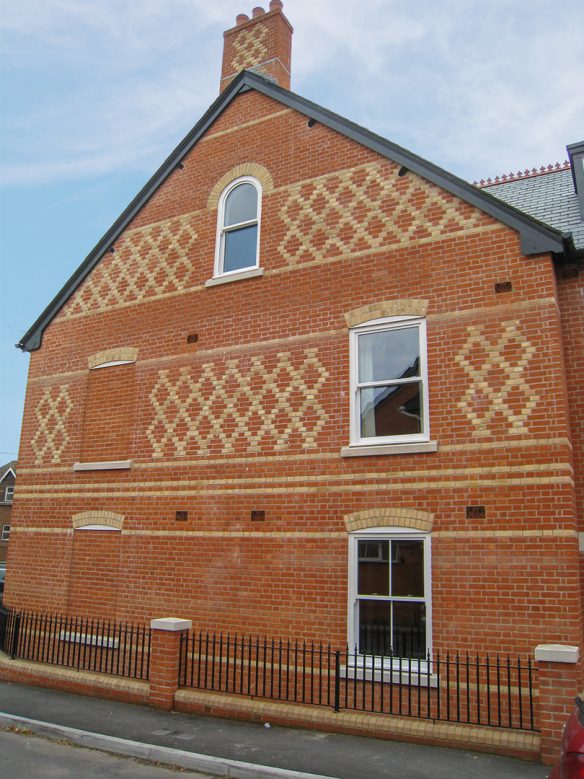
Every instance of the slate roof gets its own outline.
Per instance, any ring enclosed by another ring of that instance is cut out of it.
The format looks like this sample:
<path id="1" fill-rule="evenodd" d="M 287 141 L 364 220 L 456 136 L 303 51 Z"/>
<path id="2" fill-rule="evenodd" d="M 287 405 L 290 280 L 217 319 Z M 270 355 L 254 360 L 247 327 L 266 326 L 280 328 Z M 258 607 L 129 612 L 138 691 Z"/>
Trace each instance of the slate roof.
<path id="1" fill-rule="evenodd" d="M 382 137 L 325 108 L 281 87 L 250 71 L 244 69 L 220 95 L 190 132 L 179 144 L 102 238 L 16 346 L 25 351 L 34 351 L 41 346 L 43 332 L 70 297 L 92 270 L 139 211 L 176 168 L 225 109 L 238 95 L 250 90 L 255 90 L 350 138 L 431 182 L 487 213 L 519 233 L 522 251 L 527 255 L 549 252 L 560 254 L 573 250 L 570 238 L 557 229 L 510 205 L 500 199 Z"/>
<path id="2" fill-rule="evenodd" d="M 525 213 L 565 233 L 571 233 L 576 250 L 584 250 L 584 221 L 581 216 L 571 170 L 566 168 L 518 179 L 482 185 L 481 189 L 488 192 Z"/>

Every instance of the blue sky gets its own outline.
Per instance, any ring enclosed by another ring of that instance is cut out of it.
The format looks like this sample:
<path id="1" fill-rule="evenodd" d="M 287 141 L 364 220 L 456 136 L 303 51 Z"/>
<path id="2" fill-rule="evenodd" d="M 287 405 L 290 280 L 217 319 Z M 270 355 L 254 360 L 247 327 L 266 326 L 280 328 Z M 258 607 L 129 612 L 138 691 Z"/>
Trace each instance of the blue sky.
<path id="1" fill-rule="evenodd" d="M 16 457 L 29 357 L 13 347 L 144 183 L 218 95 L 223 30 L 233 26 L 237 13 L 252 13 L 242 0 L 19 0 L 1 0 L 0 21 L 0 254 L 2 286 L 0 317 L 0 463 Z M 283 9 L 293 26 L 292 89 L 471 181 L 566 159 L 565 144 L 584 140 L 584 45 L 584 5 L 578 0 L 287 0 Z"/>

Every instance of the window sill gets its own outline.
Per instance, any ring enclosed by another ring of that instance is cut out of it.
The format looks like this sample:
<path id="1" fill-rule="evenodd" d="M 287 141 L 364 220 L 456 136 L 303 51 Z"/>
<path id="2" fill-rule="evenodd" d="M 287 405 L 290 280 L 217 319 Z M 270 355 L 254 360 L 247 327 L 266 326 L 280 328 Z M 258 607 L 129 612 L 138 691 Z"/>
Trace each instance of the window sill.
<path id="1" fill-rule="evenodd" d="M 406 668 L 401 669 L 394 664 L 392 669 L 389 665 L 377 664 L 373 668 L 369 662 L 365 667 L 358 665 L 341 666 L 341 678 L 359 681 L 371 681 L 398 684 L 405 686 L 425 687 L 436 688 L 438 684 L 438 676 L 428 671 L 425 661 L 417 671 L 410 671 Z"/>
<path id="2" fill-rule="evenodd" d="M 86 471 L 109 470 L 115 470 L 130 469 L 132 466 L 132 460 L 119 460 L 117 461 L 87 462 L 77 462 L 73 464 L 73 471 Z"/>
<path id="3" fill-rule="evenodd" d="M 246 279 L 259 277 L 264 275 L 264 268 L 254 268 L 252 269 L 244 270 L 220 276 L 214 277 L 205 282 L 205 287 L 211 287 L 232 282 L 240 281 Z"/>
<path id="4" fill-rule="evenodd" d="M 439 444 L 435 441 L 428 442 L 395 444 L 373 445 L 358 445 L 343 447 L 341 450 L 341 457 L 351 457 L 389 455 L 406 454 L 425 453 L 436 452 Z"/>

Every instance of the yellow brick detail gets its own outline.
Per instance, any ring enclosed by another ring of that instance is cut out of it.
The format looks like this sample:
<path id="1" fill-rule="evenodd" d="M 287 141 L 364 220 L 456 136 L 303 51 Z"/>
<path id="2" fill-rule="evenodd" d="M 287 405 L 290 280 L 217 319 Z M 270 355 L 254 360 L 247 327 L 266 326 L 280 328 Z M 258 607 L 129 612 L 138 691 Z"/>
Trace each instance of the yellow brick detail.
<path id="1" fill-rule="evenodd" d="M 434 514 L 409 508 L 373 508 L 349 514 L 344 517 L 345 526 L 348 533 L 372 527 L 404 527 L 420 530 L 426 532 L 431 532 L 434 518 Z"/>
<path id="2" fill-rule="evenodd" d="M 241 31 L 236 37 L 234 41 L 235 54 L 231 63 L 232 72 L 237 73 L 246 68 L 257 65 L 267 57 L 267 44 L 268 30 L 266 26 L 262 24 L 257 24 L 250 29 Z"/>
<path id="3" fill-rule="evenodd" d="M 138 348 L 128 347 L 118 347 L 120 348 L 110 349 L 96 353 L 87 357 L 89 370 L 90 369 L 97 367 L 106 363 L 115 362 L 134 362 L 137 360 L 138 352 Z"/>
<path id="4" fill-rule="evenodd" d="M 361 307 L 350 312 L 345 313 L 345 319 L 348 327 L 354 327 L 361 324 L 375 319 L 399 316 L 417 316 L 421 317 L 425 316 L 428 306 L 428 300 L 408 299 L 380 302 Z"/>
<path id="5" fill-rule="evenodd" d="M 536 349 L 521 331 L 517 320 L 502 322 L 498 333 L 491 335 L 487 334 L 487 325 L 467 327 L 468 336 L 462 349 L 455 357 L 455 361 L 469 377 L 468 385 L 458 406 L 466 415 L 473 427 L 472 435 L 476 437 L 488 436 L 496 415 L 504 418 L 506 429 L 510 435 L 518 435 L 526 432 L 526 421 L 540 400 L 540 394 L 530 387 L 526 377 L 526 369 Z M 518 398 L 522 405 L 517 408 Z"/>
<path id="6" fill-rule="evenodd" d="M 212 189 L 208 199 L 207 206 L 209 210 L 214 210 L 217 208 L 220 196 L 224 190 L 230 183 L 239 178 L 245 176 L 250 176 L 256 178 L 260 183 L 262 187 L 262 193 L 265 195 L 270 193 L 274 188 L 273 179 L 270 172 L 263 166 L 258 163 L 246 162 L 237 165 L 224 174 Z"/>
<path id="7" fill-rule="evenodd" d="M 322 388 L 328 378 L 328 372 L 318 358 L 317 349 L 305 349 L 300 362 L 288 352 L 277 353 L 275 361 L 257 354 L 248 361 L 228 359 L 224 367 L 208 361 L 196 370 L 185 366 L 177 372 L 160 370 L 149 398 L 155 416 L 147 430 L 154 457 L 171 456 L 184 456 L 191 452 L 206 454 L 213 449 L 224 454 L 234 452 L 237 444 L 250 452 L 258 452 L 267 447 L 280 451 L 288 448 L 292 434 L 300 434 L 303 448 L 315 448 L 317 436 L 325 426 L 328 416 L 319 400 Z"/>
<path id="8" fill-rule="evenodd" d="M 113 512 L 101 510 L 102 511 L 86 511 L 75 514 L 72 518 L 72 527 L 76 529 L 89 525 L 97 525 L 115 527 L 121 530 L 123 525 L 124 516 Z"/>
<path id="9" fill-rule="evenodd" d="M 396 166 L 385 162 L 377 162 L 303 182 L 289 188 L 279 215 L 286 226 L 286 233 L 279 247 L 281 254 L 290 267 L 325 258 L 329 259 L 350 253 L 369 251 L 422 239 L 435 239 L 457 232 L 484 225 L 484 219 L 478 211 L 465 209 L 460 202 L 436 186 L 413 175 L 397 179 Z"/>
<path id="10" fill-rule="evenodd" d="M 31 443 L 32 448 L 35 454 L 35 463 L 39 464 L 44 462 L 59 463 L 62 454 L 69 442 L 69 434 L 67 428 L 67 421 L 73 407 L 73 403 L 70 397 L 68 385 L 61 385 L 56 387 L 46 388 L 36 408 L 35 413 L 38 425 Z"/>
<path id="11" fill-rule="evenodd" d="M 195 287 L 191 256 L 196 246 L 198 236 L 194 226 L 194 217 L 190 214 L 152 224 L 146 227 L 126 231 L 116 242 L 114 254 L 106 253 L 66 306 L 61 315 L 65 318 L 96 311 L 107 310 L 115 306 L 126 305 Z"/>

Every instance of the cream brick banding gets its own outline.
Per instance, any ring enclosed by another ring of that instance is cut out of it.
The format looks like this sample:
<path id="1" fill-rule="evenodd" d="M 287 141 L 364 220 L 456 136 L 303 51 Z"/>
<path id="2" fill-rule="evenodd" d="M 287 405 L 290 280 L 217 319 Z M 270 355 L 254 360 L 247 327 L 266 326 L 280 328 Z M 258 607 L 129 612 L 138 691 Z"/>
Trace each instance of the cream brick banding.
<path id="1" fill-rule="evenodd" d="M 207 206 L 209 210 L 214 210 L 217 208 L 220 196 L 227 186 L 236 179 L 245 176 L 250 176 L 256 178 L 260 183 L 262 187 L 262 194 L 266 195 L 273 191 L 274 187 L 272 175 L 266 168 L 258 163 L 252 162 L 239 164 L 224 174 L 218 182 L 213 187 L 209 195 Z"/>
<path id="2" fill-rule="evenodd" d="M 348 533 L 373 527 L 400 527 L 416 529 L 425 532 L 431 532 L 434 519 L 434 514 L 410 508 L 386 508 L 382 507 L 368 509 L 350 514 L 344 516 L 345 527 Z"/>
<path id="3" fill-rule="evenodd" d="M 428 301 L 419 299 L 401 299 L 399 300 L 379 302 L 360 307 L 350 312 L 345 313 L 345 319 L 348 327 L 353 327 L 372 320 L 400 316 L 408 316 L 425 317 L 428 306 Z"/>
<path id="4" fill-rule="evenodd" d="M 122 530 L 124 520 L 124 516 L 110 511 L 100 510 L 102 511 L 86 511 L 75 514 L 72 518 L 72 525 L 74 529 L 97 529 Z"/>
<path id="5" fill-rule="evenodd" d="M 98 352 L 92 355 L 88 356 L 88 369 L 94 369 L 112 363 L 120 364 L 121 363 L 132 363 L 137 361 L 139 349 L 132 347 L 118 347 Z"/>

